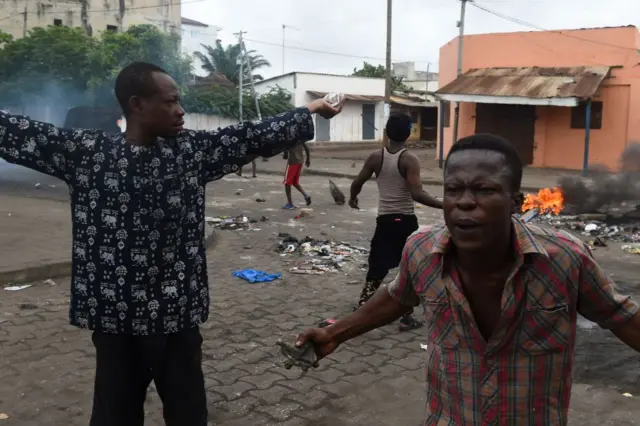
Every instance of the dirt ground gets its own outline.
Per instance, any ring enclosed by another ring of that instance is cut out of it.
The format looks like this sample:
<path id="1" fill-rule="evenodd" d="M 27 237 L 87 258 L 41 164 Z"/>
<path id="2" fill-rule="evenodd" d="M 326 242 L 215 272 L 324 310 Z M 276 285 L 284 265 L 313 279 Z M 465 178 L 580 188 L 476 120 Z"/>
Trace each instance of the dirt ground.
<path id="1" fill-rule="evenodd" d="M 231 176 L 208 187 L 208 216 L 244 214 L 252 218 L 269 217 L 257 231 L 220 231 L 218 243 L 208 254 L 211 294 L 211 317 L 204 327 L 204 367 L 212 425 L 332 425 L 420 425 L 424 410 L 424 353 L 419 346 L 426 341 L 421 330 L 400 334 L 394 324 L 347 343 L 317 370 L 304 374 L 283 369 L 274 343 L 279 338 L 288 338 L 328 317 L 339 317 L 348 314 L 362 287 L 364 256 L 357 257 L 341 273 L 313 276 L 288 274 L 294 259 L 275 252 L 280 231 L 299 237 L 331 238 L 367 247 L 375 222 L 375 184 L 367 184 L 361 198 L 362 212 L 334 205 L 328 193 L 327 178 L 303 176 L 302 184 L 313 197 L 313 217 L 295 220 L 295 213 L 280 210 L 285 200 L 278 176 L 244 179 Z M 39 283 L 19 292 L 0 291 L 0 411 L 9 417 L 0 424 L 25 426 L 87 425 L 90 411 L 95 358 L 89 333 L 68 326 L 68 278 L 53 285 Z M 625 347 L 610 334 L 583 320 L 579 321 L 570 423 L 575 426 L 640 425 L 640 355 Z M 626 255 L 615 245 L 595 251 L 598 259 L 615 278 L 622 290 L 640 298 L 640 256 Z M 251 285 L 232 276 L 232 270 L 254 268 L 283 273 L 283 279 L 272 283 Z M 151 389 L 147 405 L 148 425 L 162 425 L 158 396 Z M 417 210 L 421 225 L 441 221 L 439 212 L 426 208 Z M 346 191 L 349 181 L 337 179 L 336 183 Z M 436 195 L 442 195 L 439 187 L 427 188 Z M 266 199 L 265 203 L 254 202 L 258 194 Z M 294 192 L 296 203 L 303 199 Z"/>

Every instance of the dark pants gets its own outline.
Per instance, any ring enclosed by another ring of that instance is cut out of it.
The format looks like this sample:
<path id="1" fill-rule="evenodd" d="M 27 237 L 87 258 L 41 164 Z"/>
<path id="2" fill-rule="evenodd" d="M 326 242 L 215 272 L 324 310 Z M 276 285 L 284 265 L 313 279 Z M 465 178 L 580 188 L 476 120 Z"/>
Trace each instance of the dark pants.
<path id="1" fill-rule="evenodd" d="M 94 332 L 92 339 L 96 349 L 97 361 L 93 409 L 90 426 L 144 426 L 144 404 L 148 387 L 153 379 L 163 404 L 163 415 L 167 426 L 206 426 L 208 417 L 202 364 L 202 338 L 198 328 L 193 328 L 169 335 L 151 336 L 136 336 L 116 335 Z"/>
<path id="2" fill-rule="evenodd" d="M 368 263 L 368 270 L 366 278 L 366 282 L 361 294 L 360 300 L 360 304 L 366 302 L 378 289 L 390 270 L 399 266 L 401 260 L 403 248 L 409 236 L 418 229 L 418 223 L 416 215 L 382 215 L 377 218 L 376 228 L 372 239 Z"/>

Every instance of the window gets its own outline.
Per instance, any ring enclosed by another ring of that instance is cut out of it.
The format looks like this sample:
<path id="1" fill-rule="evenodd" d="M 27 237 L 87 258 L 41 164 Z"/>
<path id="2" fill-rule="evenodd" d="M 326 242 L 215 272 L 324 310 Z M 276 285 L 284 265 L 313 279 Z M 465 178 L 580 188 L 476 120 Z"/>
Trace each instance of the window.
<path id="1" fill-rule="evenodd" d="M 54 21 L 53 25 L 56 26 L 62 26 L 62 20 L 60 19 L 54 19 Z"/>
<path id="2" fill-rule="evenodd" d="M 117 32 L 118 28 L 117 26 L 113 25 L 107 25 L 106 27 L 107 31 Z"/>
<path id="3" fill-rule="evenodd" d="M 573 129 L 586 129 L 586 118 L 587 102 L 581 102 L 579 105 L 571 109 L 571 120 L 570 127 Z M 599 101 L 591 101 L 591 116 L 590 129 L 602 129 L 602 121 L 603 103 Z"/>
<path id="4" fill-rule="evenodd" d="M 442 125 L 446 128 L 450 127 L 450 113 L 451 115 L 450 106 L 450 102 L 444 100 L 441 104 L 442 109 L 443 107 L 444 117 L 444 121 Z"/>

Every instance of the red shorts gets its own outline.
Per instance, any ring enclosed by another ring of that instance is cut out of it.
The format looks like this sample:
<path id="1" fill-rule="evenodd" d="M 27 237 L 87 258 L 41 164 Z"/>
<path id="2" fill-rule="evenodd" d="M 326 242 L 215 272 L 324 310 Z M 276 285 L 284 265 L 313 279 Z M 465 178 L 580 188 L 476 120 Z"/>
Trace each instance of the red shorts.
<path id="1" fill-rule="evenodd" d="M 303 164 L 294 164 L 292 165 L 287 165 L 285 172 L 285 178 L 283 183 L 286 185 L 290 185 L 292 186 L 299 185 L 300 177 Z"/>

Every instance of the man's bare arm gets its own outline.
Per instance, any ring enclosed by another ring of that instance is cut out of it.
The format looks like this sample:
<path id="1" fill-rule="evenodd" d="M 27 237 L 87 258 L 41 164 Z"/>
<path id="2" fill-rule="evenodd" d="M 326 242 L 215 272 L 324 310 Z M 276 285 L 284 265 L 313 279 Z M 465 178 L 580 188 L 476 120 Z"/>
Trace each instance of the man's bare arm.
<path id="1" fill-rule="evenodd" d="M 354 201 L 357 206 L 357 198 L 362 189 L 363 185 L 370 179 L 375 171 L 375 164 L 376 160 L 375 153 L 373 153 L 366 159 L 364 164 L 361 170 L 355 179 L 353 180 L 350 191 L 350 204 L 354 203 Z"/>
<path id="2" fill-rule="evenodd" d="M 306 162 L 305 160 L 306 167 L 310 167 L 310 151 L 306 143 L 302 143 L 302 146 L 304 150 L 305 154 Z"/>
<path id="3" fill-rule="evenodd" d="M 419 160 L 414 154 L 407 153 L 406 157 L 407 167 L 406 180 L 409 186 L 413 200 L 419 203 L 430 207 L 442 209 L 442 202 L 438 200 L 423 190 L 423 188 L 420 173 L 420 165 Z"/>
<path id="4" fill-rule="evenodd" d="M 640 352 L 640 312 L 637 312 L 629 321 L 619 326 L 612 328 L 611 331 L 624 343 L 636 351 Z"/>

